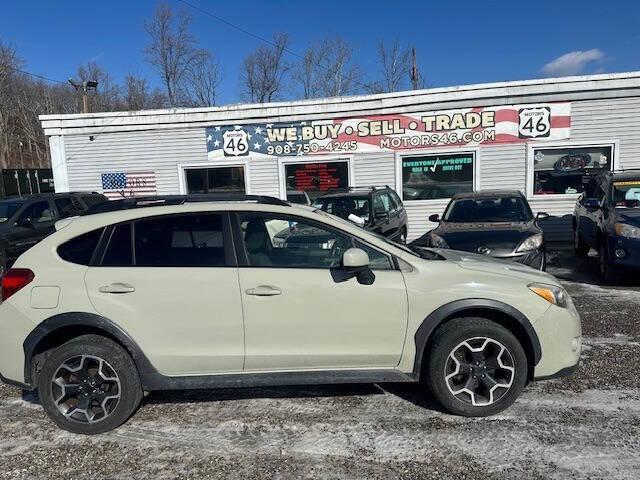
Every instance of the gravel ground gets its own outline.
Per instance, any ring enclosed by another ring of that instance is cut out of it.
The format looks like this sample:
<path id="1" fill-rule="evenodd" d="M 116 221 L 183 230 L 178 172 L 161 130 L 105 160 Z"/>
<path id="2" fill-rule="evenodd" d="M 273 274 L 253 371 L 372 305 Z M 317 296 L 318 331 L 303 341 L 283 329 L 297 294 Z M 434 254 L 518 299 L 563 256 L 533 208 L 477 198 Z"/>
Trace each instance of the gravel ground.
<path id="1" fill-rule="evenodd" d="M 95 437 L 75 436 L 53 427 L 34 398 L 6 385 L 0 385 L 0 478 L 245 478 L 436 478 L 440 479 L 569 478 L 637 479 L 640 466 L 640 289 L 631 281 L 616 287 L 597 285 L 595 258 L 575 262 L 571 256 L 559 255 L 548 270 L 562 279 L 574 298 L 584 321 L 585 349 L 581 368 L 574 377 L 529 385 L 515 405 L 500 415 L 484 419 L 468 419 L 444 414 L 414 385 L 358 385 L 152 393 L 131 421 L 115 432 Z"/>

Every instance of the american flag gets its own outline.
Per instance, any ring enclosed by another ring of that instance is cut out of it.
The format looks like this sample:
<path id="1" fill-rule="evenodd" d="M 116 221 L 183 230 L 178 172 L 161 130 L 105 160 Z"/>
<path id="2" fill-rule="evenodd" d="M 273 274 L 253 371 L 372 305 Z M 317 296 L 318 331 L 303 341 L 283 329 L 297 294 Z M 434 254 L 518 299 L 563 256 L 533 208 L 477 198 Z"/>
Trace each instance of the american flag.
<path id="1" fill-rule="evenodd" d="M 156 194 L 156 180 L 154 172 L 131 172 L 127 173 L 121 172 L 103 173 L 101 176 L 103 193 L 108 199 L 113 200 L 128 197 L 154 195 Z"/>

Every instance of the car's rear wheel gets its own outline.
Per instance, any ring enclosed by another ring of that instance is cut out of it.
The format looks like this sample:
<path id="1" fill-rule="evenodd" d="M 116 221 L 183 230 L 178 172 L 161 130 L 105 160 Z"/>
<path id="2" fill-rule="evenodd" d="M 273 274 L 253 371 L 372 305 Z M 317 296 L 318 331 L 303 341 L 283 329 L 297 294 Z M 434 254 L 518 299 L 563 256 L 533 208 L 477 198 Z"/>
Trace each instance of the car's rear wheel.
<path id="1" fill-rule="evenodd" d="M 574 227 L 573 231 L 574 247 L 574 251 L 576 256 L 586 256 L 589 251 L 589 247 L 584 241 L 581 236 L 578 228 Z"/>
<path id="2" fill-rule="evenodd" d="M 428 369 L 426 380 L 435 399 L 450 413 L 465 416 L 489 416 L 500 412 L 509 407 L 519 396 L 526 382 L 528 368 L 526 355 L 521 344 L 510 331 L 494 322 L 483 318 L 469 317 L 451 320 L 436 331 L 427 361 Z"/>
<path id="3" fill-rule="evenodd" d="M 143 395 L 141 384 L 135 364 L 127 351 L 115 342 L 98 335 L 83 335 L 63 344 L 47 356 L 37 382 L 39 395 L 44 409 L 51 419 L 60 427 L 71 432 L 85 434 L 96 434 L 109 431 L 119 426 L 129 418 L 139 405 Z"/>

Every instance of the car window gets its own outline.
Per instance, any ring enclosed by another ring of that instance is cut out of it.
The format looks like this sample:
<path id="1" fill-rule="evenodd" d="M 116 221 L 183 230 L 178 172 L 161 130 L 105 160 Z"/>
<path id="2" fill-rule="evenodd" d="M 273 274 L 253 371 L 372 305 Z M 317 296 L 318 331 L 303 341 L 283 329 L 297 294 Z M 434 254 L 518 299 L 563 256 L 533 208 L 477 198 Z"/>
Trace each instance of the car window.
<path id="1" fill-rule="evenodd" d="M 616 207 L 635 208 L 640 208 L 640 177 L 636 178 L 629 178 L 622 180 L 613 179 L 612 190 L 612 201 Z"/>
<path id="2" fill-rule="evenodd" d="M 389 211 L 394 212 L 396 211 L 398 207 L 392 196 L 388 193 L 383 193 L 382 196 L 383 204 L 388 205 Z"/>
<path id="3" fill-rule="evenodd" d="M 81 198 L 84 203 L 86 204 L 87 208 L 91 207 L 91 206 L 105 202 L 107 200 L 104 196 L 100 195 L 83 195 Z"/>
<path id="4" fill-rule="evenodd" d="M 403 206 L 402 202 L 400 198 L 395 191 L 391 190 L 390 189 L 389 193 L 391 197 L 394 201 L 398 208 L 402 208 Z"/>
<path id="5" fill-rule="evenodd" d="M 348 249 L 357 245 L 368 253 L 370 257 L 371 267 L 377 269 L 392 269 L 392 263 L 387 255 L 363 244 L 347 234 L 309 222 L 302 221 L 296 218 L 273 218 L 256 215 L 246 214 L 240 216 L 240 225 L 249 266 L 258 267 L 301 268 L 326 269 L 340 267 L 343 253 Z"/>
<path id="6" fill-rule="evenodd" d="M 58 247 L 58 255 L 64 260 L 73 263 L 84 265 L 89 265 L 104 229 L 101 228 L 84 234 L 66 242 Z"/>
<path id="7" fill-rule="evenodd" d="M 135 222 L 135 248 L 134 253 L 136 266 L 195 267 L 212 266 L 226 266 L 223 233 L 222 215 L 218 214 L 199 214 L 197 215 L 175 215 L 143 220 Z"/>
<path id="8" fill-rule="evenodd" d="M 373 200 L 374 214 L 383 213 L 385 213 L 389 211 L 389 205 L 388 196 L 387 198 L 386 205 L 382 195 L 376 195 Z"/>
<path id="9" fill-rule="evenodd" d="M 35 224 L 49 222 L 53 220 L 53 216 L 50 209 L 48 201 L 40 201 L 32 204 L 25 209 L 20 215 L 19 220 L 30 219 Z"/>
<path id="10" fill-rule="evenodd" d="M 370 209 L 369 204 L 369 200 L 366 198 L 337 197 L 333 198 L 319 198 L 314 202 L 314 206 L 321 209 L 321 210 L 347 220 L 350 214 L 354 214 L 362 218 L 367 222 L 369 221 L 369 213 Z"/>
<path id="11" fill-rule="evenodd" d="M 54 202 L 58 211 L 60 218 L 65 218 L 69 217 L 76 216 L 83 210 L 80 204 L 75 199 L 69 198 L 56 198 Z"/>
<path id="12" fill-rule="evenodd" d="M 131 235 L 131 223 L 124 223 L 116 226 L 113 231 L 101 263 L 102 266 L 128 266 L 133 265 L 133 257 Z"/>
<path id="13" fill-rule="evenodd" d="M 4 223 L 15 214 L 18 209 L 23 205 L 23 202 L 2 201 L 4 202 L 0 202 L 0 223 Z"/>

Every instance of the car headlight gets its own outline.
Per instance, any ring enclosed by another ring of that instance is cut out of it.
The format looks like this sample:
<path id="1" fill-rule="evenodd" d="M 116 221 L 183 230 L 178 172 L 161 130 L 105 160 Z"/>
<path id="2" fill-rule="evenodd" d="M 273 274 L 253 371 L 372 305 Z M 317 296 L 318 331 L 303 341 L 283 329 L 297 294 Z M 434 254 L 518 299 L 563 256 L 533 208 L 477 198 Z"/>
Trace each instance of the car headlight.
<path id="1" fill-rule="evenodd" d="M 640 238 L 640 228 L 628 224 L 622 223 L 616 223 L 614 227 L 615 232 L 618 236 L 622 236 L 628 238 Z"/>
<path id="2" fill-rule="evenodd" d="M 448 248 L 448 245 L 444 239 L 439 235 L 432 233 L 429 236 L 429 246 L 437 248 Z"/>
<path id="3" fill-rule="evenodd" d="M 542 245 L 543 241 L 543 234 L 535 234 L 530 236 L 520 243 L 520 245 L 516 248 L 516 252 L 523 252 L 538 249 Z"/>
<path id="4" fill-rule="evenodd" d="M 562 308 L 566 308 L 577 314 L 574 304 L 571 298 L 564 288 L 558 286 L 539 283 L 532 283 L 527 286 L 530 290 L 550 303 Z"/>

